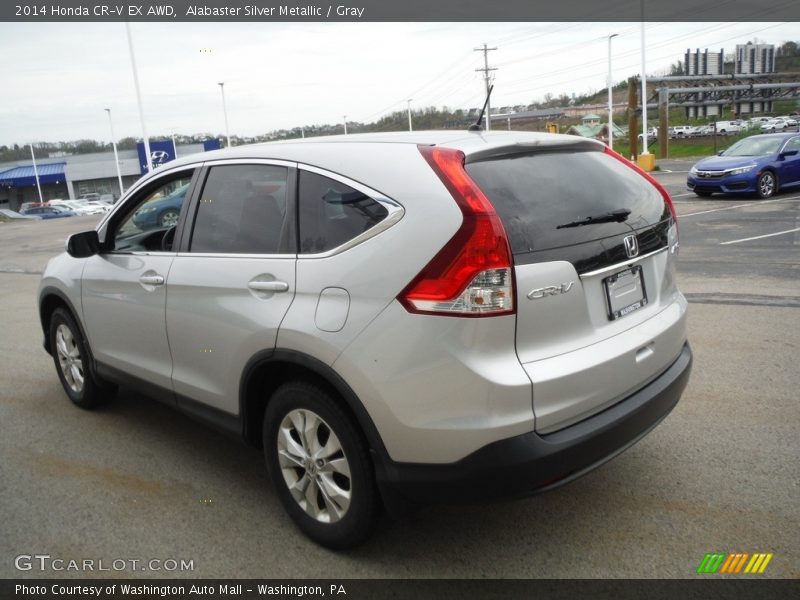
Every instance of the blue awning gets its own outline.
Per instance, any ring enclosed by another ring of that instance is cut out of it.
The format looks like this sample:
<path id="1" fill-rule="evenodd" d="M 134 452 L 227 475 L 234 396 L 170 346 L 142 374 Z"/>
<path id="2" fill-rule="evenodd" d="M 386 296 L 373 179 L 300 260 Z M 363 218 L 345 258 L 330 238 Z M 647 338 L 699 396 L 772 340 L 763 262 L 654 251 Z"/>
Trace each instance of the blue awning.
<path id="1" fill-rule="evenodd" d="M 11 187 L 22 187 L 36 184 L 36 179 L 33 166 L 27 166 L 17 167 L 6 171 L 0 172 L 0 186 Z M 53 184 L 65 182 L 65 162 L 53 163 L 37 165 L 37 169 L 40 184 Z"/>

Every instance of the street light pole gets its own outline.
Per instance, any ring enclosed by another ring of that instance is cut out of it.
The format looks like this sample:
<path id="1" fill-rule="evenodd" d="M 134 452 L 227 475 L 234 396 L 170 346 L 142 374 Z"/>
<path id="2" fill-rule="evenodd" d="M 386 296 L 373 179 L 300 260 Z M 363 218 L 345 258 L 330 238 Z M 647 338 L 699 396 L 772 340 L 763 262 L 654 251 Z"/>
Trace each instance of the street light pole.
<path id="1" fill-rule="evenodd" d="M 224 82 L 219 82 L 218 84 L 220 87 L 222 99 L 224 117 L 226 138 L 227 140 L 227 147 L 230 148 L 231 146 L 230 134 L 229 133 L 228 119 L 224 89 Z"/>
<path id="2" fill-rule="evenodd" d="M 125 24 L 128 42 L 137 100 L 138 109 L 143 136 L 143 140 L 146 157 L 146 163 L 148 172 L 153 172 L 152 158 L 150 149 L 149 140 L 146 129 L 138 76 L 132 39 L 130 25 L 127 21 Z"/>
<path id="3" fill-rule="evenodd" d="M 641 82 L 642 121 L 642 136 L 643 144 L 642 155 L 648 155 L 647 117 L 646 73 L 645 44 L 644 1 L 645 0 L 641 0 L 641 14 L 642 18 L 641 27 L 641 61 L 642 65 Z"/>
<path id="4" fill-rule="evenodd" d="M 116 140 L 114 132 L 113 125 L 110 108 L 103 109 L 107 112 L 109 121 L 112 143 L 118 181 L 120 197 L 122 196 L 124 192 L 117 149 Z"/>
<path id="5" fill-rule="evenodd" d="M 408 102 L 408 122 L 409 132 L 413 131 L 412 125 L 412 121 L 411 110 L 410 106 L 412 99 L 408 99 L 407 104 Z"/>
<path id="6" fill-rule="evenodd" d="M 43 203 L 43 199 L 37 167 L 35 159 L 33 147 L 31 142 L 31 144 L 29 144 L 31 152 L 33 167 L 39 199 L 40 203 Z"/>
<path id="7" fill-rule="evenodd" d="M 616 33 L 608 36 L 608 76 L 607 80 L 608 92 L 608 143 L 609 149 L 613 149 L 613 102 L 612 91 L 613 87 L 612 68 L 611 39 L 620 35 Z"/>

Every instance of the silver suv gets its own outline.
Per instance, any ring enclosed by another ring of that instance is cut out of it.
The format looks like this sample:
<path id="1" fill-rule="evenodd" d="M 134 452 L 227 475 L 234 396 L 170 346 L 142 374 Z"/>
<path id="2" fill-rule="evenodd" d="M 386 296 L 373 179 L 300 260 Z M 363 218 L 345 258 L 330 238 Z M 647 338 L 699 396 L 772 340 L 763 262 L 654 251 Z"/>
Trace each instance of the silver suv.
<path id="1" fill-rule="evenodd" d="M 365 540 L 382 504 L 395 514 L 420 503 L 475 501 L 530 495 L 574 480 L 632 445 L 659 423 L 677 403 L 690 374 L 691 354 L 686 338 L 686 301 L 676 287 L 677 222 L 670 197 L 658 183 L 598 142 L 569 136 L 518 133 L 426 132 L 422 133 L 334 137 L 236 148 L 179 159 L 143 177 L 94 230 L 71 236 L 66 253 L 50 260 L 41 282 L 39 302 L 45 342 L 67 395 L 78 407 L 91 408 L 111 397 L 117 384 L 132 386 L 263 447 L 269 472 L 286 510 L 305 533 L 326 547 L 345 548 Z M 174 207 L 176 219 L 152 226 L 148 217 Z"/>

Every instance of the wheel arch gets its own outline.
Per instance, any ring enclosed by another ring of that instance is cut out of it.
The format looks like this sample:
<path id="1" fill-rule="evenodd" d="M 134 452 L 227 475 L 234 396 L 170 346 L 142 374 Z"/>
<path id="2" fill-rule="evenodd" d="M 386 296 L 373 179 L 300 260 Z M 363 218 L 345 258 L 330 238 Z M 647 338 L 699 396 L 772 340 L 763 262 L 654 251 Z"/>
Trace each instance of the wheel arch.
<path id="1" fill-rule="evenodd" d="M 85 341 L 87 338 L 77 311 L 72 303 L 67 296 L 58 288 L 51 286 L 47 286 L 40 291 L 39 298 L 39 311 L 40 321 L 44 337 L 44 347 L 47 352 L 52 355 L 52 349 L 50 345 L 49 333 L 50 329 L 50 320 L 53 313 L 57 308 L 62 307 L 69 311 L 79 328 L 81 337 Z"/>
<path id="2" fill-rule="evenodd" d="M 330 366 L 307 354 L 287 349 L 275 349 L 260 352 L 249 360 L 240 379 L 239 405 L 242 422 L 242 434 L 246 442 L 255 447 L 261 447 L 262 443 L 261 437 L 264 416 L 269 397 L 280 385 L 291 380 L 302 379 L 311 381 L 321 386 L 331 393 L 345 411 L 351 416 L 363 435 L 369 447 L 376 469 L 383 470 L 388 464 L 388 454 L 376 426 L 358 397 L 341 376 Z"/>

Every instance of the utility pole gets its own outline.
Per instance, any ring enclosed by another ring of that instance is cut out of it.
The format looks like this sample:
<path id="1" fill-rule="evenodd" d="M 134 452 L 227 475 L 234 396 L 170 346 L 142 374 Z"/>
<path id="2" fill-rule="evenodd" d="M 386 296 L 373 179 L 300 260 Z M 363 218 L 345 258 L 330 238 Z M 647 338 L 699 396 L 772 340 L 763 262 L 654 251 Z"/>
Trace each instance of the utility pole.
<path id="1" fill-rule="evenodd" d="M 407 100 L 408 106 L 408 128 L 409 132 L 413 131 L 412 126 L 411 105 L 411 103 L 413 99 L 409 99 Z"/>
<path id="2" fill-rule="evenodd" d="M 497 50 L 498 47 L 488 48 L 486 43 L 484 43 L 483 47 L 475 48 L 474 51 L 484 52 L 484 68 L 475 69 L 476 72 L 483 72 L 484 74 L 485 85 L 487 97 L 486 112 L 486 131 L 490 131 L 491 127 L 490 110 L 490 103 L 488 100 L 490 85 L 490 71 L 496 71 L 498 68 L 490 68 L 488 65 L 488 52 L 491 51 Z"/>

